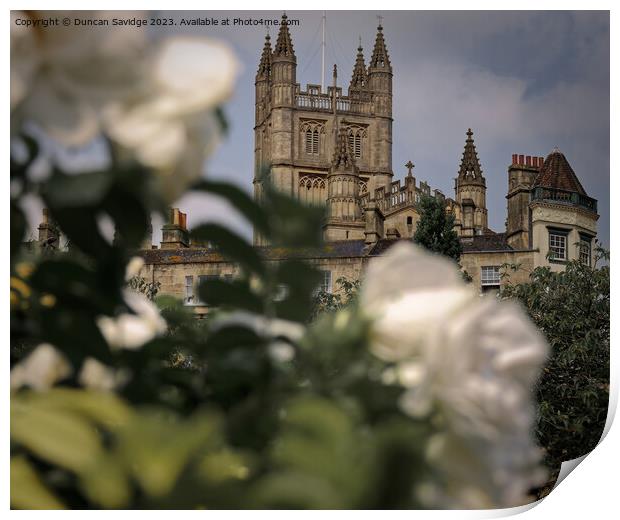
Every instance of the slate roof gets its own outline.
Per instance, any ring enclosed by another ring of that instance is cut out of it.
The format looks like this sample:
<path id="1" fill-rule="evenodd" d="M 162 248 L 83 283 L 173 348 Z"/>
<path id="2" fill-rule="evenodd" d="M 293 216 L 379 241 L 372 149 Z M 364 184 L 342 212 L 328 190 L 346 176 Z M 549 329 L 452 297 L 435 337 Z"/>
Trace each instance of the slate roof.
<path id="1" fill-rule="evenodd" d="M 485 234 L 475 236 L 469 241 L 462 241 L 463 253 L 475 252 L 500 251 L 512 251 L 513 249 L 507 242 L 505 233 L 486 232 Z"/>
<path id="2" fill-rule="evenodd" d="M 315 248 L 290 248 L 273 246 L 257 247 L 258 252 L 264 259 L 271 260 L 298 258 L 331 258 L 362 257 L 366 255 L 365 243 L 363 239 L 331 242 Z M 146 264 L 207 263 L 229 261 L 215 249 L 190 247 L 192 248 L 166 249 L 158 249 L 144 250 L 140 252 Z"/>
<path id="3" fill-rule="evenodd" d="M 545 160 L 535 181 L 534 186 L 563 190 L 577 193 L 587 196 L 587 194 L 565 156 L 559 150 L 555 149 L 552 153 L 549 154 Z"/>

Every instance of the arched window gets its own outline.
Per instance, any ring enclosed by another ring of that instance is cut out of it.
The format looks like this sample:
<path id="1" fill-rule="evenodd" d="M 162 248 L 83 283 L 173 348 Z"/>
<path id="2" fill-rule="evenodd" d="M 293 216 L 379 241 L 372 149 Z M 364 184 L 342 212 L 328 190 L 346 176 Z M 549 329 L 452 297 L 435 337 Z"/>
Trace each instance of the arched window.
<path id="1" fill-rule="evenodd" d="M 306 154 L 311 155 L 319 155 L 319 132 L 317 129 L 311 130 L 313 129 L 308 129 L 305 133 L 305 148 Z"/>
<path id="2" fill-rule="evenodd" d="M 316 156 L 320 155 L 320 144 L 321 140 L 320 136 L 324 129 L 324 123 L 317 121 L 303 121 L 300 127 L 302 143 L 301 144 L 301 148 L 306 156 Z"/>
<path id="3" fill-rule="evenodd" d="M 365 130 L 363 127 L 353 126 L 348 129 L 349 148 L 354 158 L 358 159 L 362 158 L 363 143 L 363 139 L 365 136 Z"/>

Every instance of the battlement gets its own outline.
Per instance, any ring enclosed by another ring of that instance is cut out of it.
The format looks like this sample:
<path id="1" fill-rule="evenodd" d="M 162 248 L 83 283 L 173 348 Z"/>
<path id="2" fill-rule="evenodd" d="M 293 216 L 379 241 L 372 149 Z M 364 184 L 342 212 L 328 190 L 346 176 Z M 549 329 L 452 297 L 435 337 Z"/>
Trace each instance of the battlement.
<path id="1" fill-rule="evenodd" d="M 372 99 L 370 93 L 366 98 L 343 96 L 342 91 L 342 87 L 335 87 L 331 86 L 327 88 L 327 93 L 322 93 L 319 85 L 311 84 L 307 84 L 305 91 L 302 91 L 300 84 L 296 84 L 295 95 L 295 105 L 299 108 L 311 111 L 325 112 L 343 114 L 352 114 L 371 115 L 374 113 Z"/>
<path id="2" fill-rule="evenodd" d="M 370 198 L 370 193 L 366 193 L 360 197 L 360 203 L 362 207 L 372 200 L 376 203 L 378 208 L 385 214 L 409 205 L 413 205 L 418 204 L 422 195 L 436 198 L 446 203 L 446 197 L 440 190 L 434 189 L 432 196 L 430 185 L 423 180 L 417 188 L 416 181 L 413 176 L 407 176 L 404 180 L 404 186 L 401 180 L 392 181 L 390 184 L 378 188 L 374 190 L 373 199 Z"/>

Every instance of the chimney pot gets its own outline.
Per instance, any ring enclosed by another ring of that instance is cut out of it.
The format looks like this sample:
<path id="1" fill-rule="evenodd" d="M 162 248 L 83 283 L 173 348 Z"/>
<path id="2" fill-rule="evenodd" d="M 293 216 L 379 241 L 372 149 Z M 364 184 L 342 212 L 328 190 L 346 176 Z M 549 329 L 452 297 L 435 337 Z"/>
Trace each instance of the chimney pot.
<path id="1" fill-rule="evenodd" d="M 524 155 L 520 154 L 519 157 L 519 164 L 522 165 L 524 164 Z"/>
<path id="2" fill-rule="evenodd" d="M 526 155 L 526 164 L 527 166 L 531 166 L 531 161 L 532 157 L 528 155 L 527 157 Z"/>
<path id="3" fill-rule="evenodd" d="M 512 165 L 517 164 L 517 159 L 518 155 L 516 154 L 512 154 Z"/>

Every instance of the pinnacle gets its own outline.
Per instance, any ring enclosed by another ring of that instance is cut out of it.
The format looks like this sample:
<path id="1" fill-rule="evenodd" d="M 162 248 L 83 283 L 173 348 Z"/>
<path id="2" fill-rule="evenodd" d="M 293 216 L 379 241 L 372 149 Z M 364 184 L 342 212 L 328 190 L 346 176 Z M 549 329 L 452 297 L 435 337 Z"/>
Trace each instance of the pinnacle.
<path id="1" fill-rule="evenodd" d="M 376 68 L 385 68 L 391 70 L 391 65 L 385 42 L 382 30 L 384 29 L 381 24 L 377 27 L 377 32 L 375 44 L 370 62 L 369 67 Z"/>
<path id="2" fill-rule="evenodd" d="M 272 53 L 271 48 L 270 37 L 267 33 L 265 40 L 265 42 L 258 69 L 257 73 L 257 77 L 266 78 L 270 77 L 271 71 L 271 55 Z"/>
<path id="3" fill-rule="evenodd" d="M 358 51 L 349 88 L 350 89 L 359 89 L 365 87 L 367 83 L 367 73 L 363 53 L 363 49 L 360 41 L 360 46 L 358 47 Z"/>
<path id="4" fill-rule="evenodd" d="M 275 57 L 283 56 L 288 57 L 295 58 L 295 54 L 294 51 L 291 37 L 288 28 L 287 17 L 285 13 L 282 16 L 280 28 L 274 50 L 273 55 Z"/>
<path id="5" fill-rule="evenodd" d="M 472 181 L 473 180 L 482 180 L 482 171 L 473 138 L 473 131 L 469 127 L 466 133 L 467 137 L 459 170 L 458 176 L 461 181 L 466 180 Z"/>
<path id="6" fill-rule="evenodd" d="M 332 162 L 333 170 L 351 170 L 355 171 L 355 163 L 349 145 L 349 141 L 347 131 L 345 127 L 341 127 L 338 134 L 335 150 Z"/>

